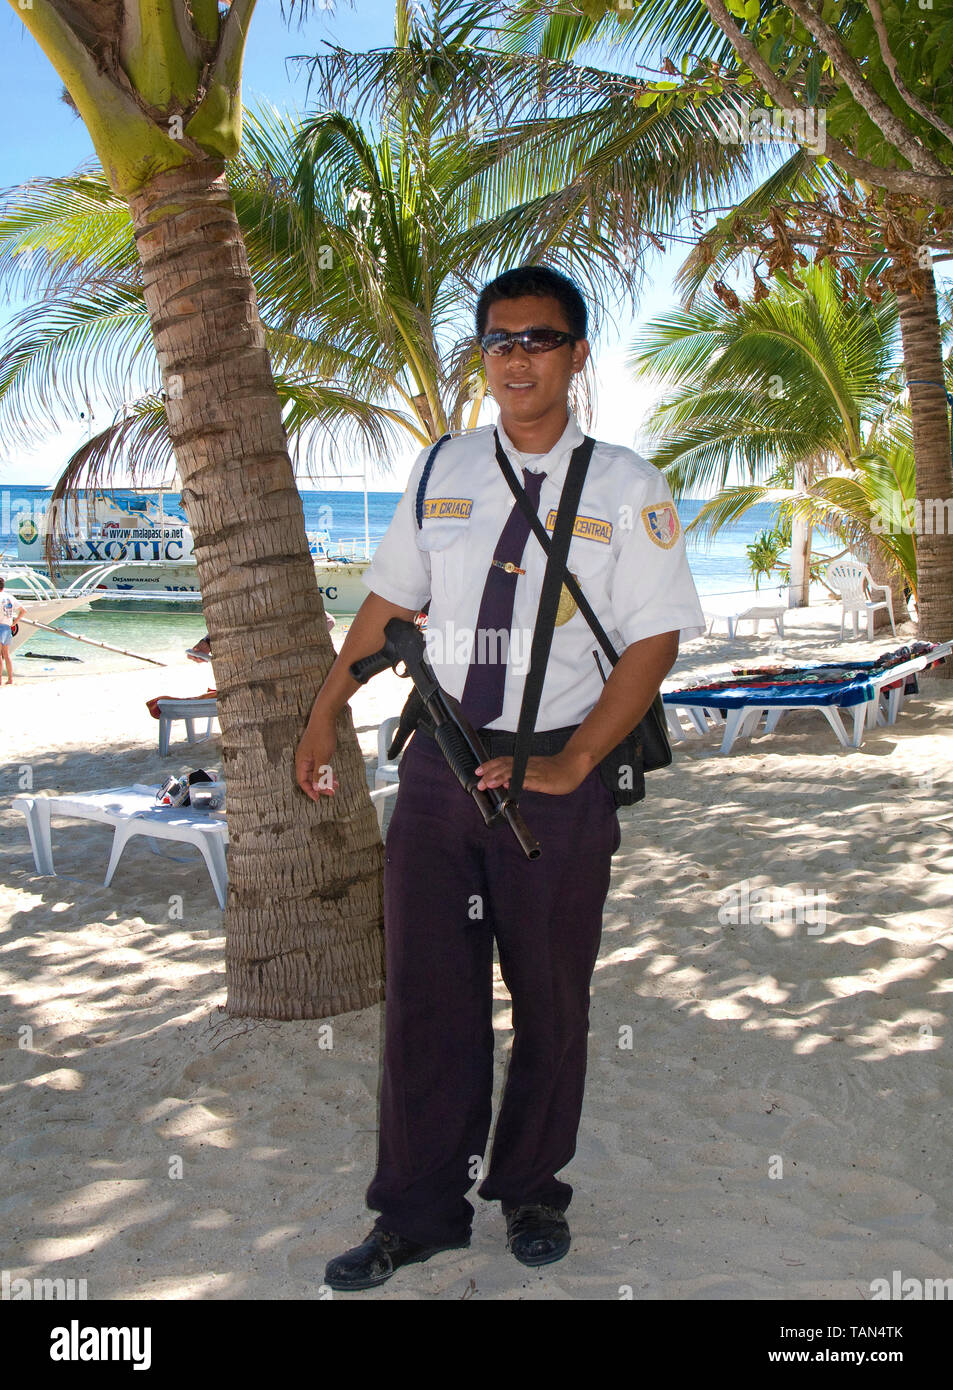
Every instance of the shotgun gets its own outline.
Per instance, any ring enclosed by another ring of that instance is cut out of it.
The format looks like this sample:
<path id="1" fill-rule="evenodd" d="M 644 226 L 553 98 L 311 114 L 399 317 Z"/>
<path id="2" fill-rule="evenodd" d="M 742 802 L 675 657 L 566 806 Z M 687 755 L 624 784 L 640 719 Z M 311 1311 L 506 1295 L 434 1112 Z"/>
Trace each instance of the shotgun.
<path id="1" fill-rule="evenodd" d="M 537 859 L 541 852 L 539 845 L 505 788 L 479 789 L 476 769 L 489 759 L 476 732 L 464 715 L 457 700 L 445 693 L 426 658 L 423 634 L 413 622 L 394 617 L 384 627 L 385 644 L 379 651 L 351 664 L 349 669 L 353 678 L 363 684 L 383 670 L 403 664 L 404 670 L 396 673 L 412 680 L 420 701 L 433 723 L 433 735 L 448 765 L 465 791 L 473 797 L 487 826 L 495 826 L 502 819 L 510 826 L 528 859 Z"/>

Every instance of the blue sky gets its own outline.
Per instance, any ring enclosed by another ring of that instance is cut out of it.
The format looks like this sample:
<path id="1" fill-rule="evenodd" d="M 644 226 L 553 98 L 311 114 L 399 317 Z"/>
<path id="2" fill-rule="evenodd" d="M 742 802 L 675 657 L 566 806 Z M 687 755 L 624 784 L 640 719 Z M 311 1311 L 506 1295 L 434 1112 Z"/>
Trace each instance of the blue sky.
<path id="1" fill-rule="evenodd" d="M 0 187 L 9 188 L 34 176 L 66 174 L 95 154 L 84 125 L 60 99 L 61 81 L 12 8 L 0 6 L 0 120 L 7 137 L 0 152 Z M 394 9 L 390 0 L 361 0 L 358 7 L 338 3 L 333 10 L 316 10 L 302 27 L 282 21 L 278 0 L 259 0 L 246 49 L 243 95 L 246 106 L 265 99 L 279 106 L 305 105 L 307 71 L 287 60 L 293 55 L 312 55 L 329 43 L 356 50 L 387 46 L 392 42 Z M 621 359 L 637 321 L 662 311 L 672 300 L 670 287 L 674 271 L 686 252 L 678 247 L 664 260 L 656 260 L 648 290 L 636 311 L 611 325 L 595 345 L 599 376 L 597 428 L 600 437 L 631 446 L 637 439 L 641 422 L 656 396 L 649 383 L 634 384 Z M 4 450 L 0 441 L 0 482 L 45 484 L 52 481 L 69 455 L 87 434 L 86 423 L 64 417 L 51 420 L 49 434 L 30 452 Z M 416 451 L 411 448 L 404 456 L 389 459 L 390 472 L 373 467 L 370 486 L 386 490 L 402 488 Z M 96 427 L 105 423 L 112 413 L 92 402 Z M 12 307 L 0 303 L 0 324 L 9 317 Z"/>

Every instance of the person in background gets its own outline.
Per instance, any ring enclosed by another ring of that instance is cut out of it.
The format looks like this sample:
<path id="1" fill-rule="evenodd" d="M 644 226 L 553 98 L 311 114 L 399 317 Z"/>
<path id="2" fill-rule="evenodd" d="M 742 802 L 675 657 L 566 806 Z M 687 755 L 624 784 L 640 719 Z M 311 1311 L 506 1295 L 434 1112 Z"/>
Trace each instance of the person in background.
<path id="1" fill-rule="evenodd" d="M 9 645 L 12 640 L 14 626 L 25 611 L 24 607 L 16 598 L 4 592 L 5 580 L 0 577 L 0 661 L 7 671 L 7 685 L 13 684 L 13 671 Z"/>
<path id="2" fill-rule="evenodd" d="M 211 660 L 211 648 L 209 635 L 207 634 L 192 648 L 187 650 L 186 655 L 192 660 L 198 662 Z M 335 621 L 332 616 L 326 614 L 327 628 L 329 632 L 335 627 Z"/>
<path id="3" fill-rule="evenodd" d="M 186 655 L 192 660 L 196 662 L 211 661 L 211 651 L 209 635 L 207 634 L 192 648 L 187 650 Z"/>

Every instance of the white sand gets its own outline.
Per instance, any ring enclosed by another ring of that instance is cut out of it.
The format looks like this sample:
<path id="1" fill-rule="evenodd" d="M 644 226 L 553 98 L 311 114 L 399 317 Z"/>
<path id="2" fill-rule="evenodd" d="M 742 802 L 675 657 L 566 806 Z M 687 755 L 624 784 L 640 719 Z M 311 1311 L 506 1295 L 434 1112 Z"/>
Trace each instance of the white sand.
<path id="1" fill-rule="evenodd" d="M 869 733 L 860 751 L 843 751 L 818 715 L 787 716 L 776 733 L 719 758 L 713 736 L 678 754 L 673 768 L 650 775 L 648 800 L 622 814 L 623 834 L 594 982 L 588 1088 L 577 1154 L 565 1175 L 574 1185 L 571 1256 L 534 1273 L 506 1253 L 500 1208 L 478 1200 L 472 1247 L 405 1270 L 363 1299 L 561 1299 L 870 1298 L 873 1278 L 953 1276 L 950 1119 L 953 1079 L 946 1015 L 950 1003 L 953 687 L 927 677 L 895 726 Z M 218 741 L 159 760 L 156 725 L 142 706 L 148 695 L 204 691 L 210 673 L 174 655 L 174 670 L 30 680 L 0 690 L 4 750 L 0 898 L 2 997 L 0 1104 L 5 1182 L 0 1207 L 0 1266 L 14 1277 L 85 1277 L 89 1298 L 318 1298 L 326 1260 L 364 1237 L 372 1222 L 362 1198 L 374 1166 L 380 1008 L 321 1022 L 245 1022 L 225 1018 L 222 919 L 201 863 L 159 860 L 142 839 L 131 844 L 109 889 L 102 888 L 110 832 L 77 824 L 53 836 L 58 878 L 36 877 L 22 816 L 9 806 L 25 767 L 38 788 L 65 791 L 160 780 L 171 770 L 216 763 Z M 826 897 L 826 920 L 719 924 L 720 890 L 742 884 Z M 838 646 L 835 608 L 791 615 L 784 652 L 794 660 L 864 656 L 896 645 L 891 637 Z M 681 653 L 673 684 L 769 653 L 777 639 L 697 639 Z M 380 676 L 354 700 L 355 721 L 370 763 L 378 720 L 397 710 L 404 687 Z M 497 979 L 498 1078 L 511 1037 L 506 992 Z M 183 895 L 183 918 L 169 919 L 171 894 Z"/>

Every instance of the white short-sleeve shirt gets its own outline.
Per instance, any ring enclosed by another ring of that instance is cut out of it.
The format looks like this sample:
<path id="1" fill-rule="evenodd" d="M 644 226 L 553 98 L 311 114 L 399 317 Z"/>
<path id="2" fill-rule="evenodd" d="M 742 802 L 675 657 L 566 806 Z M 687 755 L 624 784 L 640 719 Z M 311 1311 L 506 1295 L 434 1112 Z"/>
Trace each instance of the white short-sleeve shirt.
<path id="1" fill-rule="evenodd" d="M 12 626 L 22 608 L 22 604 L 11 594 L 3 589 L 0 593 L 0 625 L 7 626 Z"/>
<path id="2" fill-rule="evenodd" d="M 415 461 L 406 490 L 363 578 L 368 589 L 405 608 L 417 608 L 431 600 L 426 632 L 428 657 L 442 686 L 452 696 L 461 698 L 471 657 L 485 580 L 502 530 L 515 503 L 495 457 L 494 426 L 489 425 L 448 440 L 439 450 L 428 480 L 421 528 L 416 524 L 415 501 L 429 446 Z M 587 471 L 567 563 L 617 652 L 646 637 L 678 630 L 683 641 L 704 633 L 706 626 L 686 555 L 683 535 L 668 485 L 658 470 L 628 448 L 597 442 Z M 579 724 L 597 703 L 604 684 L 595 653 L 606 676 L 610 666 L 584 617 L 565 594 L 555 631 L 536 726 L 539 731 Z M 540 542 L 531 533 L 519 562 L 526 574 L 517 575 L 502 713 L 489 727 L 516 730 L 546 561 Z M 498 424 L 500 440 L 519 478 L 522 467 L 545 472 L 538 514 L 551 533 L 572 451 L 585 438 L 572 412 L 560 439 L 546 455 L 521 455 Z"/>

